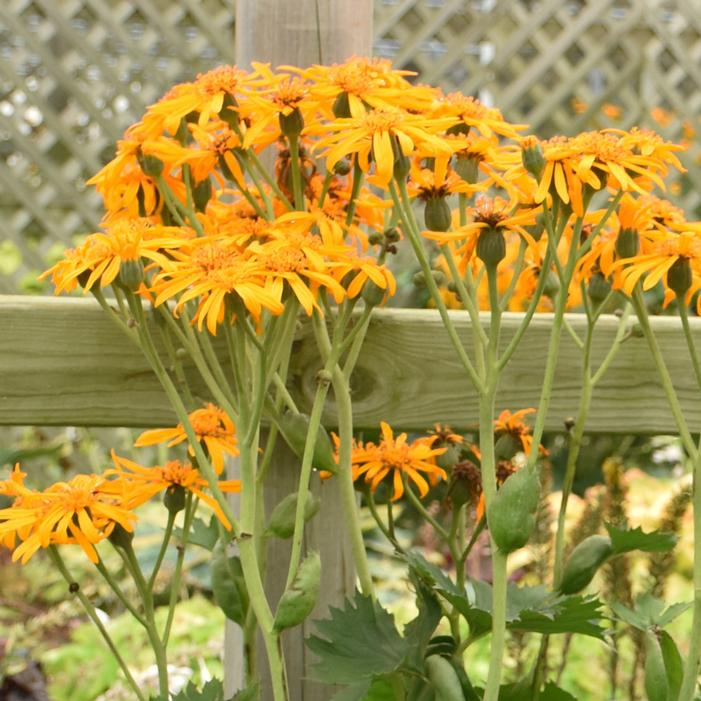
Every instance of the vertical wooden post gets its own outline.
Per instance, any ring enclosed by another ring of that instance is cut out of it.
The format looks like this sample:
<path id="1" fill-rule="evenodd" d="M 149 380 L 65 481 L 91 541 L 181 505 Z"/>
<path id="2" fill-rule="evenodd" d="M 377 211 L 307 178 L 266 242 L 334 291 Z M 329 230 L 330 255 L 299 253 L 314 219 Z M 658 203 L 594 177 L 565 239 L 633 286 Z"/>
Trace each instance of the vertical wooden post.
<path id="1" fill-rule="evenodd" d="M 238 0 L 236 20 L 236 64 L 247 68 L 251 61 L 269 62 L 274 66 L 289 64 L 303 67 L 316 63 L 327 64 L 342 61 L 353 55 L 371 55 L 373 0 Z M 354 573 L 349 541 L 344 527 L 342 502 L 334 479 L 322 484 L 314 477 L 312 488 L 321 498 L 321 510 L 305 530 L 305 549 L 320 551 L 322 564 L 322 577 L 320 598 L 310 620 L 325 616 L 330 605 L 339 605 L 354 588 Z M 311 631 L 307 625 L 302 625 L 284 633 L 283 644 L 287 664 L 290 701 L 327 701 L 332 694 L 328 688 L 308 681 L 310 658 L 303 641 Z M 266 509 L 270 509 L 298 486 L 299 461 L 281 441 L 280 448 L 271 467 L 265 495 Z M 266 586 L 271 603 L 275 605 L 284 588 L 289 558 L 289 541 L 272 540 L 268 546 Z M 225 658 L 227 673 L 227 688 L 229 693 L 240 685 L 242 647 L 237 627 L 228 625 Z M 273 698 L 264 678 L 263 701 Z M 259 651 L 264 668 L 264 650 Z"/>

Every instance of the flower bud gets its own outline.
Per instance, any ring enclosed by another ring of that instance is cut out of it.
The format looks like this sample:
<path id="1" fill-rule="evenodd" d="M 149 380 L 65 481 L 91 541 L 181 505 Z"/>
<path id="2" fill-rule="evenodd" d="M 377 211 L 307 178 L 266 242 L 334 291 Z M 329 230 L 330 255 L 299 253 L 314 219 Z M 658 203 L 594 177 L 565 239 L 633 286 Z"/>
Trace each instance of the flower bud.
<path id="1" fill-rule="evenodd" d="M 558 275 L 552 270 L 548 270 L 545 274 L 546 278 L 543 290 L 543 294 L 549 298 L 554 299 L 559 294 L 561 287 L 560 281 Z"/>
<path id="2" fill-rule="evenodd" d="M 140 258 L 135 260 L 125 260 L 121 262 L 118 275 L 118 281 L 120 285 L 128 290 L 135 292 L 139 289 L 144 279 L 144 267 Z"/>
<path id="3" fill-rule="evenodd" d="M 618 234 L 615 245 L 616 254 L 620 258 L 631 258 L 637 255 L 639 251 L 639 235 L 637 230 L 633 229 L 621 229 Z"/>
<path id="4" fill-rule="evenodd" d="M 587 289 L 587 293 L 591 301 L 595 304 L 601 304 L 607 297 L 612 289 L 611 284 L 601 272 L 596 272 L 591 276 Z"/>
<path id="5" fill-rule="evenodd" d="M 351 170 L 351 165 L 348 159 L 344 158 L 338 161 L 337 161 L 333 168 L 333 172 L 337 175 L 342 176 L 348 175 Z"/>
<path id="6" fill-rule="evenodd" d="M 504 461 L 511 460 L 522 448 L 521 443 L 516 436 L 511 433 L 506 432 L 499 436 L 495 444 L 495 457 L 497 461 Z"/>
<path id="7" fill-rule="evenodd" d="M 682 301 L 692 285 L 692 272 L 689 259 L 685 257 L 679 257 L 671 266 L 667 274 L 667 285 L 676 295 Z"/>
<path id="8" fill-rule="evenodd" d="M 372 232 L 368 237 L 368 243 L 371 245 L 378 245 L 384 242 L 384 236 L 378 232 Z"/>
<path id="9" fill-rule="evenodd" d="M 342 91 L 336 98 L 333 104 L 332 109 L 333 113 L 336 118 L 350 118 L 351 116 L 348 93 Z"/>
<path id="10" fill-rule="evenodd" d="M 131 548 L 133 537 L 133 533 L 127 530 L 116 522 L 112 531 L 108 537 L 108 540 L 116 547 L 120 547 L 125 550 Z"/>
<path id="11" fill-rule="evenodd" d="M 528 138 L 524 140 L 522 147 L 522 162 L 525 169 L 539 181 L 545 166 L 545 161 L 542 148 L 539 142 L 534 138 Z"/>
<path id="12" fill-rule="evenodd" d="M 479 160 L 473 157 L 461 155 L 457 155 L 455 160 L 454 167 L 455 171 L 463 181 L 473 185 L 478 181 L 479 173 Z"/>
<path id="13" fill-rule="evenodd" d="M 391 137 L 391 142 L 394 155 L 394 167 L 393 174 L 396 180 L 400 182 L 405 182 L 411 170 L 411 164 L 409 158 L 403 153 L 395 135 Z"/>
<path id="14" fill-rule="evenodd" d="M 447 231 L 451 228 L 452 220 L 450 207 L 447 201 L 444 197 L 431 197 L 425 202 L 424 217 L 425 225 L 429 230 L 436 231 Z"/>
<path id="15" fill-rule="evenodd" d="M 152 155 L 145 155 L 141 153 L 138 157 L 139 164 L 145 175 L 155 178 L 159 177 L 163 173 L 164 163 L 160 159 Z"/>
<path id="16" fill-rule="evenodd" d="M 212 195 L 212 184 L 210 179 L 206 178 L 194 186 L 192 194 L 195 207 L 198 212 L 204 212 Z"/>
<path id="17" fill-rule="evenodd" d="M 181 485 L 175 484 L 171 484 L 166 491 L 163 498 L 163 502 L 170 513 L 175 514 L 181 511 L 185 508 L 185 490 Z"/>
<path id="18" fill-rule="evenodd" d="M 364 286 L 361 294 L 362 298 L 368 306 L 376 306 L 382 303 L 387 293 L 387 290 L 382 288 L 371 280 L 368 280 Z"/>
<path id="19" fill-rule="evenodd" d="M 488 266 L 492 266 L 496 267 L 504 258 L 506 254 L 506 245 L 504 236 L 502 231 L 497 228 L 491 228 L 482 229 L 479 235 L 476 246 L 476 256 Z"/>
<path id="20" fill-rule="evenodd" d="M 401 237 L 399 230 L 395 227 L 390 227 L 384 231 L 384 236 L 387 242 L 394 243 L 400 241 Z"/>
<path id="21" fill-rule="evenodd" d="M 238 104 L 235 98 L 231 94 L 226 93 L 223 100 L 222 107 L 219 112 L 219 117 L 233 130 L 238 132 L 239 128 L 239 121 Z"/>
<path id="22" fill-rule="evenodd" d="M 279 118 L 279 123 L 281 131 L 288 139 L 295 139 L 299 137 L 299 135 L 304 127 L 304 120 L 301 112 L 298 108 L 294 108 L 291 113 L 287 115 L 280 113 Z"/>

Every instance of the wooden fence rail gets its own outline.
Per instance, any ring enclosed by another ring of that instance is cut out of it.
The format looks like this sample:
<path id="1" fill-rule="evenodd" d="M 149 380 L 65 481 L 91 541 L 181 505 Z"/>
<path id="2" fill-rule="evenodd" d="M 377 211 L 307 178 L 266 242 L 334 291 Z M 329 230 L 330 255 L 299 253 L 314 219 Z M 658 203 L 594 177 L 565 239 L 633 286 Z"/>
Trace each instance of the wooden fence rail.
<path id="1" fill-rule="evenodd" d="M 0 296 L 0 425 L 160 426 L 174 423 L 174 414 L 141 352 L 91 299 Z M 357 428 L 376 428 L 382 419 L 399 428 L 423 430 L 436 421 L 444 421 L 463 431 L 477 425 L 477 404 L 435 310 L 380 309 L 375 311 L 353 380 L 354 415 Z M 596 389 L 586 430 L 598 432 L 636 433 L 677 433 L 644 338 L 633 335 L 625 341 L 615 361 Z M 514 410 L 538 404 L 551 321 L 550 314 L 536 314 L 520 346 L 503 374 L 496 408 Z M 685 413 L 693 430 L 701 430 L 701 405 L 678 319 L 660 316 L 652 320 Z M 560 351 L 553 396 L 546 426 L 551 431 L 561 431 L 564 419 L 576 413 L 580 383 L 581 353 L 566 333 Z M 303 407 L 308 405 L 315 388 L 315 375 L 320 366 L 308 327 L 302 327 L 293 356 L 291 388 Z M 596 330 L 593 354 L 594 362 L 608 350 L 619 320 L 612 316 L 602 316 Z M 502 343 L 507 343 L 522 315 L 505 314 Z M 470 344 L 471 327 L 465 313 L 453 312 L 461 336 Z M 583 315 L 573 314 L 567 316 L 573 328 L 581 331 L 585 324 Z M 697 342 L 701 344 L 701 319 L 691 319 Z M 335 425 L 332 402 L 325 415 L 325 425 Z M 192 368 L 192 384 L 207 397 Z"/>

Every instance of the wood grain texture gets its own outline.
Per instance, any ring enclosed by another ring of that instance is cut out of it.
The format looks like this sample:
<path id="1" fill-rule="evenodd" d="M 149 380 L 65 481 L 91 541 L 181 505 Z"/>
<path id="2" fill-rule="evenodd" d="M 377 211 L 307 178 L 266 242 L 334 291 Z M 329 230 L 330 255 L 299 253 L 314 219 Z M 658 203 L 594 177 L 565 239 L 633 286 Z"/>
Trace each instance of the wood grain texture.
<path id="1" fill-rule="evenodd" d="M 91 299 L 0 296 L 0 425 L 73 425 L 150 427 L 171 424 L 175 417 L 139 349 L 131 344 Z M 356 427 L 374 428 L 384 419 L 399 428 L 423 430 L 434 421 L 448 421 L 455 429 L 468 429 L 477 423 L 477 401 L 457 361 L 436 312 L 429 310 L 376 310 L 353 380 Z M 592 432 L 675 433 L 675 427 L 645 340 L 634 336 L 625 341 L 614 363 L 596 390 L 587 429 Z M 550 315 L 544 314 L 535 316 L 519 348 L 502 376 L 496 409 L 515 409 L 537 405 L 550 327 Z M 671 316 L 652 319 L 685 413 L 694 431 L 701 429 L 701 407 L 679 321 Z M 547 429 L 561 431 L 563 419 L 575 413 L 579 389 L 580 353 L 567 334 L 563 337 Z M 320 364 L 307 327 L 303 326 L 294 351 L 292 389 L 303 406 L 311 400 Z M 615 317 L 601 317 L 595 336 L 593 360 L 600 359 L 608 348 L 618 323 Z M 462 338 L 470 345 L 470 324 L 465 313 L 452 313 Z M 521 317 L 517 314 L 505 314 L 503 340 L 507 341 Z M 578 315 L 568 315 L 571 326 L 581 331 L 585 321 Z M 701 347 L 701 319 L 691 319 L 695 337 Z M 324 416 L 327 427 L 335 424 L 331 401 Z M 192 382 L 204 397 L 199 379 L 191 372 Z"/>
<path id="2" fill-rule="evenodd" d="M 373 0 L 237 0 L 236 29 L 236 64 L 247 67 L 252 61 L 270 62 L 273 66 L 288 64 L 303 67 L 311 64 L 340 62 L 353 55 L 370 55 L 371 48 Z M 314 475 L 311 488 L 323 494 L 321 511 L 305 529 L 304 552 L 318 551 L 322 561 L 321 593 L 314 611 L 304 624 L 286 631 L 281 638 L 287 666 L 290 701 L 326 701 L 334 694 L 330 687 L 309 681 L 311 654 L 303 642 L 310 632 L 311 620 L 327 616 L 329 605 L 339 606 L 354 589 L 355 578 L 347 529 L 343 526 L 343 508 L 338 479 L 321 485 Z M 298 489 L 299 460 L 285 446 L 276 451 L 266 482 L 265 503 L 268 514 L 282 498 Z M 266 578 L 266 592 L 271 603 L 275 604 L 283 592 L 288 570 L 290 541 L 271 540 L 268 546 Z M 262 664 L 263 701 L 272 700 L 272 691 Z M 261 660 L 265 654 L 263 646 L 258 644 L 258 655 Z M 225 660 L 226 668 L 236 658 L 231 655 Z"/>

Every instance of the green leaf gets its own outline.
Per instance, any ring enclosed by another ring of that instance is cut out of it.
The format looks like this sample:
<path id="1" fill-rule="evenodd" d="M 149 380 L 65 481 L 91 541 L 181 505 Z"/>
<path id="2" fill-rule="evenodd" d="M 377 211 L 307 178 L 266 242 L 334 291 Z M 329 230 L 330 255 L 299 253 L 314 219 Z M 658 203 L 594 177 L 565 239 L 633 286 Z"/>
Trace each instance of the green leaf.
<path id="1" fill-rule="evenodd" d="M 371 689 L 371 681 L 367 679 L 347 687 L 339 691 L 332 697 L 331 701 L 367 701 L 368 695 Z"/>
<path id="2" fill-rule="evenodd" d="M 258 701 L 260 698 L 260 686 L 258 682 L 256 682 L 251 685 L 237 692 L 229 701 Z"/>
<path id="3" fill-rule="evenodd" d="M 375 601 L 356 592 L 354 598 L 346 601 L 344 608 L 330 608 L 330 619 L 314 621 L 318 634 L 306 638 L 306 644 L 318 658 L 312 669 L 312 677 L 319 682 L 359 685 L 363 680 L 371 680 L 377 677 L 394 672 L 402 663 L 410 650 L 406 640 L 400 636 L 395 626 L 393 617 Z"/>
<path id="4" fill-rule="evenodd" d="M 416 669 L 421 669 L 427 647 L 443 614 L 440 603 L 433 591 L 417 577 L 410 572 L 410 577 L 415 589 L 417 606 L 419 611 L 417 616 L 405 626 L 403 633 L 404 638 L 409 642 L 410 650 L 406 663 Z"/>
<path id="5" fill-rule="evenodd" d="M 248 595 L 243 577 L 241 562 L 238 556 L 228 556 L 226 544 L 219 540 L 213 551 L 210 563 L 212 589 L 215 601 L 229 619 L 243 626 L 249 606 Z"/>
<path id="6" fill-rule="evenodd" d="M 594 597 L 571 596 L 556 594 L 543 587 L 520 587 L 510 582 L 507 589 L 507 627 L 512 630 L 541 633 L 578 633 L 604 640 L 604 629 L 596 622 L 603 618 L 601 601 Z M 463 593 L 439 568 L 429 563 L 419 553 L 411 552 L 406 557 L 416 575 L 456 608 L 469 624 L 471 637 L 478 637 L 491 631 L 492 589 L 488 583 L 480 581 L 469 581 Z"/>
<path id="7" fill-rule="evenodd" d="M 217 679 L 210 679 L 200 691 L 191 681 L 186 688 L 182 690 L 176 695 L 165 699 L 162 695 L 155 697 L 151 697 L 151 701 L 185 701 L 225 701 L 223 685 L 221 681 Z M 255 696 L 245 696 L 239 697 L 239 694 L 235 695 L 230 701 L 256 701 L 258 698 L 257 690 Z"/>
<path id="8" fill-rule="evenodd" d="M 195 518 L 188 535 L 188 544 L 192 544 L 197 545 L 207 550 L 212 551 L 215 546 L 219 536 L 219 529 L 216 516 L 212 515 L 208 525 L 201 518 Z M 183 532 L 181 528 L 174 528 L 174 536 L 182 542 Z"/>
<path id="9" fill-rule="evenodd" d="M 672 550 L 676 545 L 678 538 L 676 534 L 657 531 L 646 533 L 639 527 L 632 529 L 620 529 L 610 524 L 605 524 L 612 544 L 612 556 L 623 554 L 635 550 L 646 552 L 664 552 Z"/>
<path id="10" fill-rule="evenodd" d="M 611 602 L 610 607 L 619 618 L 633 627 L 643 631 L 653 626 L 663 628 L 682 613 L 692 606 L 692 602 L 674 604 L 666 608 L 666 604 L 648 592 L 637 597 L 632 609 L 618 602 Z"/>
<path id="11" fill-rule="evenodd" d="M 670 691 L 670 699 L 678 699 L 682 683 L 684 670 L 682 657 L 674 641 L 666 631 L 661 631 L 659 638 L 660 645 L 667 674 Z"/>

